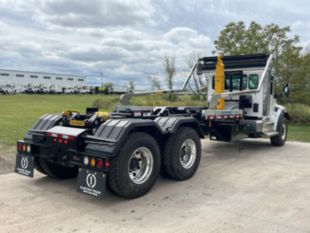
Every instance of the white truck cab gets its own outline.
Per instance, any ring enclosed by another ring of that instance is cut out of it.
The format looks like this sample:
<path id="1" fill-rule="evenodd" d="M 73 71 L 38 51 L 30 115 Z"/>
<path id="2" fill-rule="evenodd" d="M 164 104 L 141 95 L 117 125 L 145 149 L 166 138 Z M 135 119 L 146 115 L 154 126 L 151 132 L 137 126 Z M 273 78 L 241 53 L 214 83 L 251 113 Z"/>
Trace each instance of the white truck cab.
<path id="1" fill-rule="evenodd" d="M 222 91 L 217 94 L 215 90 L 216 80 L 216 68 L 219 61 L 219 57 L 203 57 L 195 64 L 188 78 L 182 87 L 184 91 L 191 78 L 194 78 L 196 74 L 206 80 L 207 86 L 207 93 L 208 109 L 204 110 L 205 118 L 212 120 L 214 119 L 219 121 L 224 120 L 223 125 L 227 124 L 227 119 L 233 119 L 238 116 L 238 124 L 243 130 L 238 129 L 239 134 L 234 135 L 239 139 L 241 130 L 245 137 L 257 137 L 266 136 L 272 139 L 281 137 L 285 141 L 287 133 L 287 125 L 286 121 L 290 118 L 288 114 L 283 106 L 277 104 L 274 95 L 274 83 L 275 79 L 272 73 L 273 56 L 264 54 L 253 54 L 255 55 L 220 56 L 220 60 L 223 64 L 222 76 L 222 82 L 218 85 L 223 85 Z M 224 108 L 219 110 L 217 107 L 218 101 L 220 98 L 224 99 Z M 220 140 L 224 140 L 219 136 L 211 135 L 211 139 Z M 288 87 L 285 94 L 288 93 Z"/>

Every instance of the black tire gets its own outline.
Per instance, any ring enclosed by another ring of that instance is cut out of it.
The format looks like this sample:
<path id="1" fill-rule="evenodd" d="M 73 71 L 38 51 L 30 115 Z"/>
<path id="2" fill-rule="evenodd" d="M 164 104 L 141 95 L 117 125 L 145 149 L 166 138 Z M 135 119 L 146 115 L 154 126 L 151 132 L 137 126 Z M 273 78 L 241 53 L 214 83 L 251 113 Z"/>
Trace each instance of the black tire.
<path id="1" fill-rule="evenodd" d="M 45 175 L 46 175 L 46 173 L 41 166 L 39 162 L 39 158 L 35 157 L 34 160 L 34 166 L 36 170 Z"/>
<path id="2" fill-rule="evenodd" d="M 169 137 L 165 145 L 163 155 L 163 164 L 165 172 L 170 178 L 178 180 L 185 180 L 190 178 L 194 175 L 198 168 L 200 162 L 201 156 L 201 143 L 200 138 L 197 132 L 193 128 L 187 127 L 180 128 L 173 134 Z M 185 149 L 184 144 L 188 139 L 194 142 L 196 150 L 196 155 L 193 161 L 189 165 L 191 166 L 185 167 L 184 163 L 182 166 L 182 157 L 184 158 Z"/>
<path id="3" fill-rule="evenodd" d="M 271 137 L 270 138 L 271 144 L 274 146 L 283 146 L 285 144 L 287 137 L 288 128 L 287 119 L 282 115 L 281 115 L 278 122 L 277 126 L 277 130 L 279 134 L 275 136 Z"/>
<path id="4" fill-rule="evenodd" d="M 72 168 L 70 167 L 66 167 L 58 164 L 52 163 L 41 158 L 39 158 L 38 161 L 40 165 L 42 170 L 44 171 L 46 175 L 52 178 L 63 179 L 68 179 L 76 177 L 78 173 L 78 168 L 76 167 Z"/>
<path id="5" fill-rule="evenodd" d="M 152 187 L 156 181 L 157 177 L 159 173 L 160 167 L 161 162 L 160 151 L 158 144 L 154 138 L 150 135 L 146 133 L 139 132 L 135 132 L 130 134 L 127 140 L 124 144 L 116 157 L 111 161 L 111 165 L 110 170 L 108 176 L 108 183 L 112 191 L 118 195 L 127 198 L 136 198 L 142 196 L 148 192 Z M 146 166 L 151 169 L 144 173 L 147 174 L 144 180 L 139 181 L 139 176 L 140 172 L 134 173 L 135 169 L 141 169 Z M 140 149 L 143 153 L 138 153 L 140 157 L 139 161 L 134 157 L 134 152 L 140 152 Z M 146 165 L 146 158 L 152 159 L 152 162 L 150 166 Z M 145 164 L 136 164 L 140 162 L 138 161 Z M 129 177 L 131 176 L 137 176 L 135 177 Z M 144 152 L 147 154 L 143 154 Z"/>

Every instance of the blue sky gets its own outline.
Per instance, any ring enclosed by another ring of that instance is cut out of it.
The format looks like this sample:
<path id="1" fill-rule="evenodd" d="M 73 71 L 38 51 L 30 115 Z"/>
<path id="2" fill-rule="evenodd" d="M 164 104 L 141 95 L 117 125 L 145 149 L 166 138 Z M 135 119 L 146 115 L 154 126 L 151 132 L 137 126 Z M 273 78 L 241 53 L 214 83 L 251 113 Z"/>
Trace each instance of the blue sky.
<path id="1" fill-rule="evenodd" d="M 253 20 L 263 25 L 272 23 L 291 27 L 292 33 L 300 36 L 300 44 L 306 48 L 310 47 L 310 2 L 305 0 L 268 0 L 255 1 L 245 0 L 193 0 L 175 1 L 163 0 L 99 0 L 81 1 L 73 0 L 69 1 L 61 0 L 0 0 L 0 44 L 2 51 L 0 58 L 0 68 L 87 75 L 89 83 L 95 84 L 100 82 L 100 72 L 106 82 L 112 81 L 118 86 L 123 86 L 130 80 L 135 80 L 139 88 L 149 85 L 146 76 L 153 75 L 163 78 L 163 71 L 162 60 L 165 55 L 173 55 L 177 57 L 177 84 L 184 80 L 184 73 L 188 69 L 185 63 L 185 57 L 192 53 L 198 53 L 204 56 L 210 55 L 213 48 L 213 42 L 222 28 L 228 23 L 234 21 L 243 21 L 248 24 Z"/>

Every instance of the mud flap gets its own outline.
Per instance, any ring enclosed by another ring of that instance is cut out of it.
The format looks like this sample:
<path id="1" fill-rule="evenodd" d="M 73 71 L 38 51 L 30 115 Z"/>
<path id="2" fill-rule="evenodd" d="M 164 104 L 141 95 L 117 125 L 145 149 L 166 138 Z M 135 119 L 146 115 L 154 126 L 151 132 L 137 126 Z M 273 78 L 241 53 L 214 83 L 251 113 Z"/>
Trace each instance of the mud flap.
<path id="1" fill-rule="evenodd" d="M 78 185 L 77 190 L 78 192 L 93 196 L 100 198 L 104 196 L 106 185 L 106 174 L 100 172 L 96 172 L 81 168 L 79 168 L 78 181 Z"/>
<path id="2" fill-rule="evenodd" d="M 34 158 L 33 156 L 18 154 L 16 154 L 16 161 L 15 168 L 15 172 L 22 175 L 30 177 L 33 177 L 34 171 Z"/>

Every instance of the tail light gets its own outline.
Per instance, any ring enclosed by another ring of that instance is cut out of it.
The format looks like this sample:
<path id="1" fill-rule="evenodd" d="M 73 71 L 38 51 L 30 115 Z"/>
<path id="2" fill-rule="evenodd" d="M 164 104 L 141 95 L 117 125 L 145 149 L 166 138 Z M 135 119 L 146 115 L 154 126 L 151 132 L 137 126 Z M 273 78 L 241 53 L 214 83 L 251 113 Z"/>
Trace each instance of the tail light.
<path id="1" fill-rule="evenodd" d="M 55 143 L 61 143 L 66 145 L 70 142 L 68 141 L 73 141 L 77 138 L 73 137 L 75 136 L 67 135 L 52 133 L 48 132 L 47 135 L 47 137 L 51 137 L 52 138 L 52 142 Z"/>
<path id="2" fill-rule="evenodd" d="M 100 158 L 90 158 L 87 156 L 86 155 L 83 159 L 83 163 L 85 166 L 96 167 L 100 169 L 103 168 L 109 168 L 110 166 L 110 162 Z"/>
<path id="3" fill-rule="evenodd" d="M 18 151 L 22 151 L 23 144 L 22 143 L 18 143 L 17 145 L 17 149 Z"/>
<path id="4" fill-rule="evenodd" d="M 97 159 L 97 168 L 102 168 L 103 166 L 103 160 L 99 159 L 98 161 Z"/>
<path id="5" fill-rule="evenodd" d="M 95 167 L 96 163 L 96 161 L 93 157 L 90 161 L 90 163 L 91 167 Z"/>
<path id="6" fill-rule="evenodd" d="M 89 159 L 86 155 L 83 160 L 84 165 L 87 166 L 89 163 Z"/>
<path id="7" fill-rule="evenodd" d="M 31 153 L 31 145 L 20 142 L 18 142 L 17 145 L 17 151 L 23 153 Z"/>

